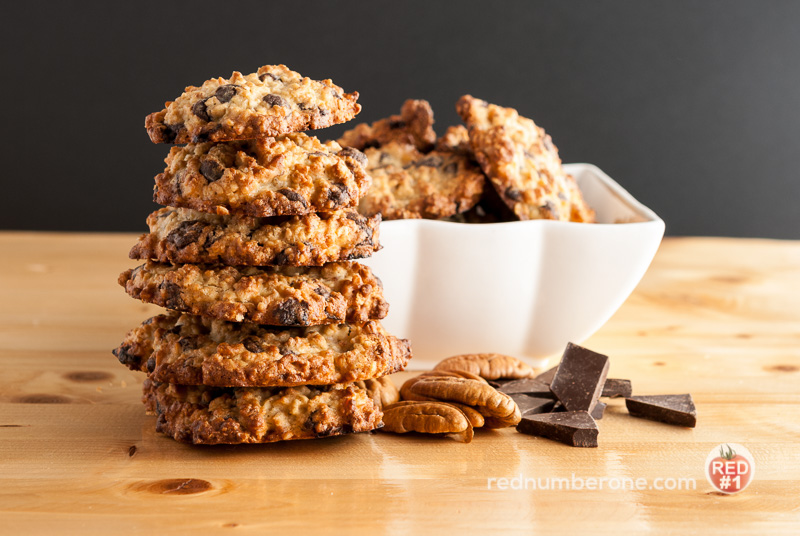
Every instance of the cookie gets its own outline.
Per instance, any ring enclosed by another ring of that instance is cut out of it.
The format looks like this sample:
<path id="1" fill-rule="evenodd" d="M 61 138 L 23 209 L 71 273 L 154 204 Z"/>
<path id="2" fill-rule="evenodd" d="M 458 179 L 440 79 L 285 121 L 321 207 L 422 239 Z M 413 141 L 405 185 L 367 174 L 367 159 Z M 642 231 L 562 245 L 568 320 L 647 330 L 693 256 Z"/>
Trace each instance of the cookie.
<path id="1" fill-rule="evenodd" d="M 355 206 L 370 184 L 370 178 L 365 170 L 367 160 L 363 153 L 351 148 L 342 149 L 335 141 L 323 143 L 316 138 L 299 133 L 273 138 L 217 143 L 190 144 L 182 147 L 173 147 L 165 160 L 167 167 L 155 180 L 154 202 L 164 205 L 187 208 L 222 215 L 233 213 L 257 217 L 305 214 L 315 212 L 326 212 Z"/>
<path id="2" fill-rule="evenodd" d="M 189 385 L 247 387 L 321 385 L 370 379 L 402 370 L 412 356 L 409 341 L 388 335 L 377 320 L 364 323 L 280 329 L 252 324 L 238 324 L 170 312 L 149 319 L 129 332 L 119 347 L 112 351 L 119 361 L 132 370 L 147 372 L 157 381 Z"/>
<path id="3" fill-rule="evenodd" d="M 244 75 L 235 71 L 229 79 L 217 78 L 206 81 L 199 87 L 190 86 L 174 101 L 167 102 L 164 109 L 146 116 L 145 127 L 152 142 L 159 143 L 185 144 L 210 141 L 214 142 L 271 137 L 294 132 L 323 128 L 351 120 L 360 110 L 357 92 L 348 93 L 328 80 L 313 80 L 289 69 L 283 65 L 265 65 L 255 73 Z"/>
<path id="4" fill-rule="evenodd" d="M 448 151 L 433 151 L 424 155 L 411 145 L 391 142 L 378 148 L 369 148 L 364 151 L 369 160 L 368 170 L 373 179 L 373 185 L 359 203 L 359 212 L 366 215 L 381 214 L 384 220 L 411 218 L 444 218 L 466 211 L 478 202 L 483 190 L 485 178 L 478 168 L 465 157 Z"/>
<path id="5" fill-rule="evenodd" d="M 147 221 L 150 232 L 141 236 L 130 252 L 130 258 L 175 263 L 219 263 L 238 266 L 288 265 L 293 266 L 320 266 L 326 263 L 367 257 L 380 249 L 379 238 L 380 215 L 367 218 L 353 209 L 344 209 L 334 212 L 264 218 L 241 216 L 219 216 L 183 208 L 162 208 L 149 215 Z"/>
<path id="6" fill-rule="evenodd" d="M 354 262 L 330 263 L 322 267 L 237 267 L 220 265 L 166 264 L 149 261 L 139 267 L 122 272 L 118 281 L 133 298 L 174 310 L 234 322 L 251 322 L 261 324 L 287 326 L 303 326 L 365 321 L 384 318 L 389 310 L 383 296 L 382 285 L 367 266 Z"/>
<path id="7" fill-rule="evenodd" d="M 569 221 L 572 214 L 573 192 L 561 164 L 557 149 L 548 135 L 530 119 L 522 117 L 513 108 L 505 108 L 465 95 L 457 102 L 457 110 L 468 127 L 470 142 L 476 158 L 501 198 L 521 220 L 542 219 Z M 576 197 L 575 204 L 580 202 Z"/>
<path id="8" fill-rule="evenodd" d="M 571 200 L 571 206 L 570 221 L 577 222 L 592 223 L 596 222 L 596 215 L 594 210 L 588 205 L 584 199 L 581 191 L 575 179 L 572 175 L 567 174 L 566 178 Z"/>
<path id="9" fill-rule="evenodd" d="M 382 413 L 364 389 L 348 383 L 324 387 L 302 386 L 279 389 L 235 388 L 226 389 L 168 384 L 146 380 L 143 386 L 143 400 L 149 413 L 157 415 L 156 430 L 179 441 L 196 444 L 220 444 L 265 443 L 287 440 L 318 438 L 373 430 L 382 427 Z"/>
<path id="10" fill-rule="evenodd" d="M 426 100 L 409 100 L 404 101 L 400 115 L 393 115 L 370 124 L 363 123 L 350 130 L 346 131 L 338 141 L 343 146 L 363 150 L 370 147 L 377 147 L 393 142 L 412 145 L 421 151 L 430 151 L 436 141 L 436 135 L 432 127 L 434 122 L 432 108 Z"/>

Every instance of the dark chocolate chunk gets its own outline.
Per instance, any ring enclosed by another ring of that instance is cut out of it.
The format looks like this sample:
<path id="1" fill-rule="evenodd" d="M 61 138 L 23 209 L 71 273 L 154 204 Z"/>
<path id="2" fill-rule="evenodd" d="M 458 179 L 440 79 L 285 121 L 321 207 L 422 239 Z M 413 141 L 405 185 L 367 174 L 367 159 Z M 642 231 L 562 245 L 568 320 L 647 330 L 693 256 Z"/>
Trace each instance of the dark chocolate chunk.
<path id="1" fill-rule="evenodd" d="M 411 165 L 417 167 L 423 166 L 430 167 L 436 167 L 440 166 L 443 162 L 442 156 L 435 155 L 431 155 L 416 161 Z"/>
<path id="2" fill-rule="evenodd" d="M 226 103 L 230 101 L 237 92 L 237 85 L 233 84 L 228 84 L 219 87 L 215 92 L 214 96 L 217 98 L 220 103 Z"/>
<path id="3" fill-rule="evenodd" d="M 549 413 L 555 403 L 554 399 L 535 397 L 522 393 L 514 393 L 509 396 L 515 401 L 521 412 L 522 416 L 544 413 Z"/>
<path id="4" fill-rule="evenodd" d="M 544 383 L 536 381 L 535 379 L 526 378 L 524 379 L 518 379 L 503 383 L 497 390 L 506 394 L 523 393 L 531 396 L 545 398 L 555 398 L 549 387 Z"/>
<path id="5" fill-rule="evenodd" d="M 278 190 L 278 194 L 279 193 L 283 195 L 292 202 L 296 202 L 301 204 L 304 208 L 307 207 L 307 203 L 304 197 L 300 194 L 288 188 L 283 188 Z"/>
<path id="6" fill-rule="evenodd" d="M 337 155 L 343 158 L 348 156 L 354 159 L 360 163 L 365 168 L 368 164 L 368 159 L 364 153 L 356 149 L 347 147 L 341 150 Z"/>
<path id="7" fill-rule="evenodd" d="M 266 344 L 263 339 L 254 336 L 250 336 L 241 341 L 246 350 L 253 353 L 261 353 L 266 352 L 270 345 Z"/>
<path id="8" fill-rule="evenodd" d="M 593 409 L 589 414 L 596 420 L 602 419 L 604 412 L 607 407 L 607 404 L 601 401 L 598 401 Z"/>
<path id="9" fill-rule="evenodd" d="M 201 162 L 199 169 L 200 173 L 210 182 L 213 182 L 221 178 L 224 174 L 225 168 L 219 160 L 211 157 L 205 157 Z"/>
<path id="10" fill-rule="evenodd" d="M 208 99 L 203 99 L 198 101 L 193 105 L 191 109 L 193 114 L 199 118 L 205 121 L 210 121 L 211 119 L 207 112 L 206 101 Z"/>
<path id="11" fill-rule="evenodd" d="M 631 381 L 626 379 L 617 379 L 611 378 L 606 380 L 602 392 L 600 396 L 603 397 L 617 398 L 622 397 L 626 398 L 632 396 L 632 388 Z"/>
<path id="12" fill-rule="evenodd" d="M 402 128 L 406 126 L 406 122 L 400 119 L 392 118 L 390 118 L 388 124 L 389 128 L 392 129 L 397 129 Z"/>
<path id="13" fill-rule="evenodd" d="M 262 100 L 271 106 L 280 106 L 285 108 L 289 108 L 289 103 L 282 97 L 277 95 L 271 94 L 267 94 Z"/>
<path id="14" fill-rule="evenodd" d="M 344 205 L 349 202 L 350 198 L 349 192 L 346 185 L 342 183 L 332 183 L 330 189 L 327 194 L 327 198 L 333 203 L 334 207 L 338 207 Z"/>
<path id="15" fill-rule="evenodd" d="M 177 249 L 181 249 L 193 243 L 197 242 L 205 228 L 205 224 L 199 221 L 185 221 L 180 223 L 177 227 L 168 234 L 165 241 Z"/>
<path id="16" fill-rule="evenodd" d="M 280 303 L 275 310 L 274 317 L 280 325 L 307 325 L 308 319 L 309 303 L 293 298 L 289 298 Z"/>
<path id="17" fill-rule="evenodd" d="M 522 197 L 521 191 L 513 187 L 510 187 L 505 190 L 505 196 L 509 199 L 513 200 L 514 201 L 519 201 L 523 198 Z"/>
<path id="18" fill-rule="evenodd" d="M 524 416 L 516 428 L 518 432 L 555 440 L 576 447 L 597 447 L 598 428 L 590 414 L 584 411 L 572 412 L 548 413 L 543 414 Z"/>
<path id="19" fill-rule="evenodd" d="M 674 425 L 690 427 L 696 427 L 696 408 L 690 394 L 674 395 L 634 396 L 625 399 L 628 411 L 633 416 Z"/>
<path id="20" fill-rule="evenodd" d="M 259 78 L 262 82 L 266 80 L 267 76 L 273 80 L 277 81 L 281 81 L 280 77 L 274 74 L 269 72 L 266 72 L 259 75 Z"/>
<path id="21" fill-rule="evenodd" d="M 584 411 L 591 412 L 596 404 L 606 379 L 609 365 L 608 357 L 569 342 L 550 386 L 552 391 L 568 411 Z"/>
<path id="22" fill-rule="evenodd" d="M 559 366 L 555 366 L 540 374 L 533 379 L 549 385 L 551 384 L 557 370 Z"/>
<path id="23" fill-rule="evenodd" d="M 181 295 L 181 287 L 176 283 L 169 281 L 162 281 L 159 286 L 164 302 L 164 307 L 175 310 L 180 310 L 186 307 Z"/>

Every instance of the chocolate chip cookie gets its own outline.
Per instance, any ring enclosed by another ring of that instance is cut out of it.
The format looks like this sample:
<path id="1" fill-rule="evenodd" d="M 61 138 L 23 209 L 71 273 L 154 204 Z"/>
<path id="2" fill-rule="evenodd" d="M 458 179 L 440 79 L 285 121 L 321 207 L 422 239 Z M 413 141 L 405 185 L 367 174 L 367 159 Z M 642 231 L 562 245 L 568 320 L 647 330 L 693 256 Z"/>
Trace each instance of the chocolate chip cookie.
<path id="1" fill-rule="evenodd" d="M 342 88 L 333 84 L 331 80 L 313 80 L 289 69 L 284 65 L 265 65 L 255 73 L 244 75 L 235 71 L 230 78 L 216 78 L 206 81 L 199 87 L 190 86 L 174 101 L 167 102 L 164 109 L 146 116 L 145 127 L 153 143 L 170 143 L 177 144 L 261 138 L 326 127 L 348 121 L 358 114 L 361 108 L 357 102 L 358 92 L 346 93 Z"/>
<path id="2" fill-rule="evenodd" d="M 577 205 L 575 211 L 589 217 L 591 209 L 582 205 L 582 198 L 574 197 L 574 192 L 562 167 L 558 152 L 549 135 L 531 120 L 520 116 L 515 109 L 501 107 L 465 94 L 457 103 L 457 110 L 468 127 L 471 146 L 478 161 L 499 195 L 521 220 L 542 219 L 569 221 L 573 213 L 573 204 Z"/>
<path id="3" fill-rule="evenodd" d="M 478 202 L 483 190 L 485 178 L 481 171 L 465 157 L 450 151 L 434 151 L 424 154 L 411 145 L 393 141 L 378 148 L 369 148 L 364 151 L 369 160 L 368 171 L 373 179 L 373 185 L 359 203 L 359 212 L 366 215 L 381 214 L 384 220 L 411 218 L 444 218 L 466 211 Z"/>
<path id="4" fill-rule="evenodd" d="M 231 213 L 257 217 L 305 214 L 315 212 L 325 212 L 355 206 L 370 184 L 370 177 L 366 172 L 367 158 L 360 151 L 350 148 L 343 149 L 336 142 L 330 141 L 325 143 L 301 133 L 297 133 L 279 137 L 231 142 L 190 144 L 182 147 L 173 147 L 165 160 L 168 168 L 155 178 L 154 200 L 159 204 L 224 215 Z"/>
<path id="5" fill-rule="evenodd" d="M 384 318 L 389 310 L 383 296 L 383 286 L 367 266 L 354 262 L 329 263 L 322 267 L 240 267 L 217 265 L 165 264 L 149 261 L 139 267 L 122 272 L 118 281 L 132 297 L 174 310 L 234 322 L 252 322 L 260 324 L 287 326 L 303 326 L 365 321 Z"/>
<path id="6" fill-rule="evenodd" d="M 432 109 L 428 101 L 408 99 L 404 102 L 400 115 L 393 115 L 370 124 L 363 123 L 344 133 L 338 141 L 342 146 L 363 150 L 369 147 L 378 147 L 394 141 L 403 144 L 409 144 L 424 152 L 432 149 L 437 137 L 432 127 L 434 122 Z"/>
<path id="7" fill-rule="evenodd" d="M 380 216 L 367 217 L 360 214 L 354 209 L 344 209 L 332 212 L 267 218 L 240 216 L 219 216 L 183 208 L 162 208 L 149 215 L 147 221 L 150 232 L 141 236 L 130 252 L 130 258 L 175 263 L 220 263 L 237 266 L 256 265 L 320 266 L 326 263 L 367 257 L 380 249 L 379 238 Z"/>
<path id="8" fill-rule="evenodd" d="M 300 328 L 273 328 L 251 324 L 230 323 L 197 316 L 169 312 L 152 318 L 130 331 L 114 353 L 120 362 L 132 370 L 148 372 L 154 380 L 179 384 L 244 387 L 319 385 L 365 380 L 389 374 L 403 369 L 412 355 L 408 341 L 388 335 L 378 321 Z"/>
<path id="9" fill-rule="evenodd" d="M 342 384 L 322 387 L 304 386 L 275 389 L 241 388 L 220 389 L 211 387 L 174 385 L 146 380 L 143 386 L 143 400 L 149 413 L 157 415 L 156 430 L 179 441 L 197 444 L 220 444 L 265 443 L 286 440 L 318 438 L 372 430 L 382 427 L 382 413 L 364 389 L 351 384 Z"/>

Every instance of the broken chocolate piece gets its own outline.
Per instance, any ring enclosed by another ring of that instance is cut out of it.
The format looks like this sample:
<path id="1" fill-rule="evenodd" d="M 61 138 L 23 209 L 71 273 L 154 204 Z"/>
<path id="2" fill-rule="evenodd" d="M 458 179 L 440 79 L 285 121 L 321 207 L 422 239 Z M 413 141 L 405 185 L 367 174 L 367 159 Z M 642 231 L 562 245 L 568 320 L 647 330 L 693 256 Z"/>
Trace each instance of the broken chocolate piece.
<path id="1" fill-rule="evenodd" d="M 548 438 L 576 447 L 597 447 L 598 428 L 593 418 L 586 411 L 564 412 L 524 416 L 516 428 L 521 433 Z"/>
<path id="2" fill-rule="evenodd" d="M 607 407 L 607 404 L 601 401 L 598 401 L 594 408 L 589 414 L 596 420 L 602 419 L 604 412 Z"/>
<path id="3" fill-rule="evenodd" d="M 602 419 L 604 412 L 607 407 L 606 403 L 598 401 L 594 408 L 590 414 L 596 421 Z M 556 402 L 553 406 L 550 412 L 552 413 L 561 412 L 566 412 L 566 409 L 561 402 Z"/>
<path id="4" fill-rule="evenodd" d="M 543 398 L 555 398 L 548 385 L 530 378 L 521 379 L 504 382 L 496 389 L 506 394 L 523 393 L 531 396 Z"/>
<path id="5" fill-rule="evenodd" d="M 556 372 L 558 368 L 558 365 L 540 374 L 533 379 L 549 385 L 551 384 Z"/>
<path id="6" fill-rule="evenodd" d="M 603 397 L 617 398 L 621 397 L 626 398 L 632 396 L 632 388 L 631 381 L 626 379 L 620 379 L 608 378 L 605 382 L 602 392 L 600 396 Z"/>
<path id="7" fill-rule="evenodd" d="M 696 409 L 690 394 L 675 395 L 632 396 L 625 399 L 628 411 L 633 416 L 674 425 L 690 427 L 696 427 Z"/>
<path id="8" fill-rule="evenodd" d="M 580 411 L 590 412 L 594 409 L 606 379 L 609 365 L 609 358 L 605 356 L 569 342 L 550 386 L 552 391 L 569 412 Z"/>
<path id="9" fill-rule="evenodd" d="M 548 398 L 535 397 L 524 393 L 514 393 L 509 396 L 515 401 L 521 412 L 522 416 L 545 413 L 549 413 L 555 404 L 555 400 Z"/>

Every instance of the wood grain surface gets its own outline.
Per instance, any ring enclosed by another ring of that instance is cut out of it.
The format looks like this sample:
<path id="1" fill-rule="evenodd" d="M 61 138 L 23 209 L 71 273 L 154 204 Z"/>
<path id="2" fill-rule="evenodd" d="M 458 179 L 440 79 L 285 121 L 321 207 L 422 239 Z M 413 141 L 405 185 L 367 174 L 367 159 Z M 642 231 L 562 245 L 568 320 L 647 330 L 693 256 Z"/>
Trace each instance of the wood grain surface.
<path id="1" fill-rule="evenodd" d="M 612 400 L 601 422 L 598 449 L 578 449 L 516 433 L 513 429 L 477 432 L 471 445 L 450 440 L 379 433 L 271 445 L 202 447 L 186 446 L 154 433 L 154 418 L 145 415 L 140 400 L 141 375 L 126 370 L 110 353 L 126 331 L 159 309 L 130 299 L 116 283 L 118 273 L 136 264 L 126 258 L 134 235 L 0 233 L 0 534 L 228 533 L 433 534 L 456 530 L 463 533 L 612 534 L 799 534 L 800 526 L 800 242 L 691 238 L 665 240 L 648 274 L 618 313 L 584 345 L 611 356 L 610 377 L 631 378 L 635 394 L 692 393 L 698 408 L 698 428 L 687 429 L 631 418 L 620 400 Z M 704 461 L 711 448 L 724 441 L 744 444 L 756 458 L 755 479 L 743 493 L 727 496 L 715 492 L 704 478 Z M 695 479 L 695 489 L 659 490 L 489 489 L 489 479 L 570 479 L 575 478 L 644 479 L 657 486 L 656 478 Z"/>

